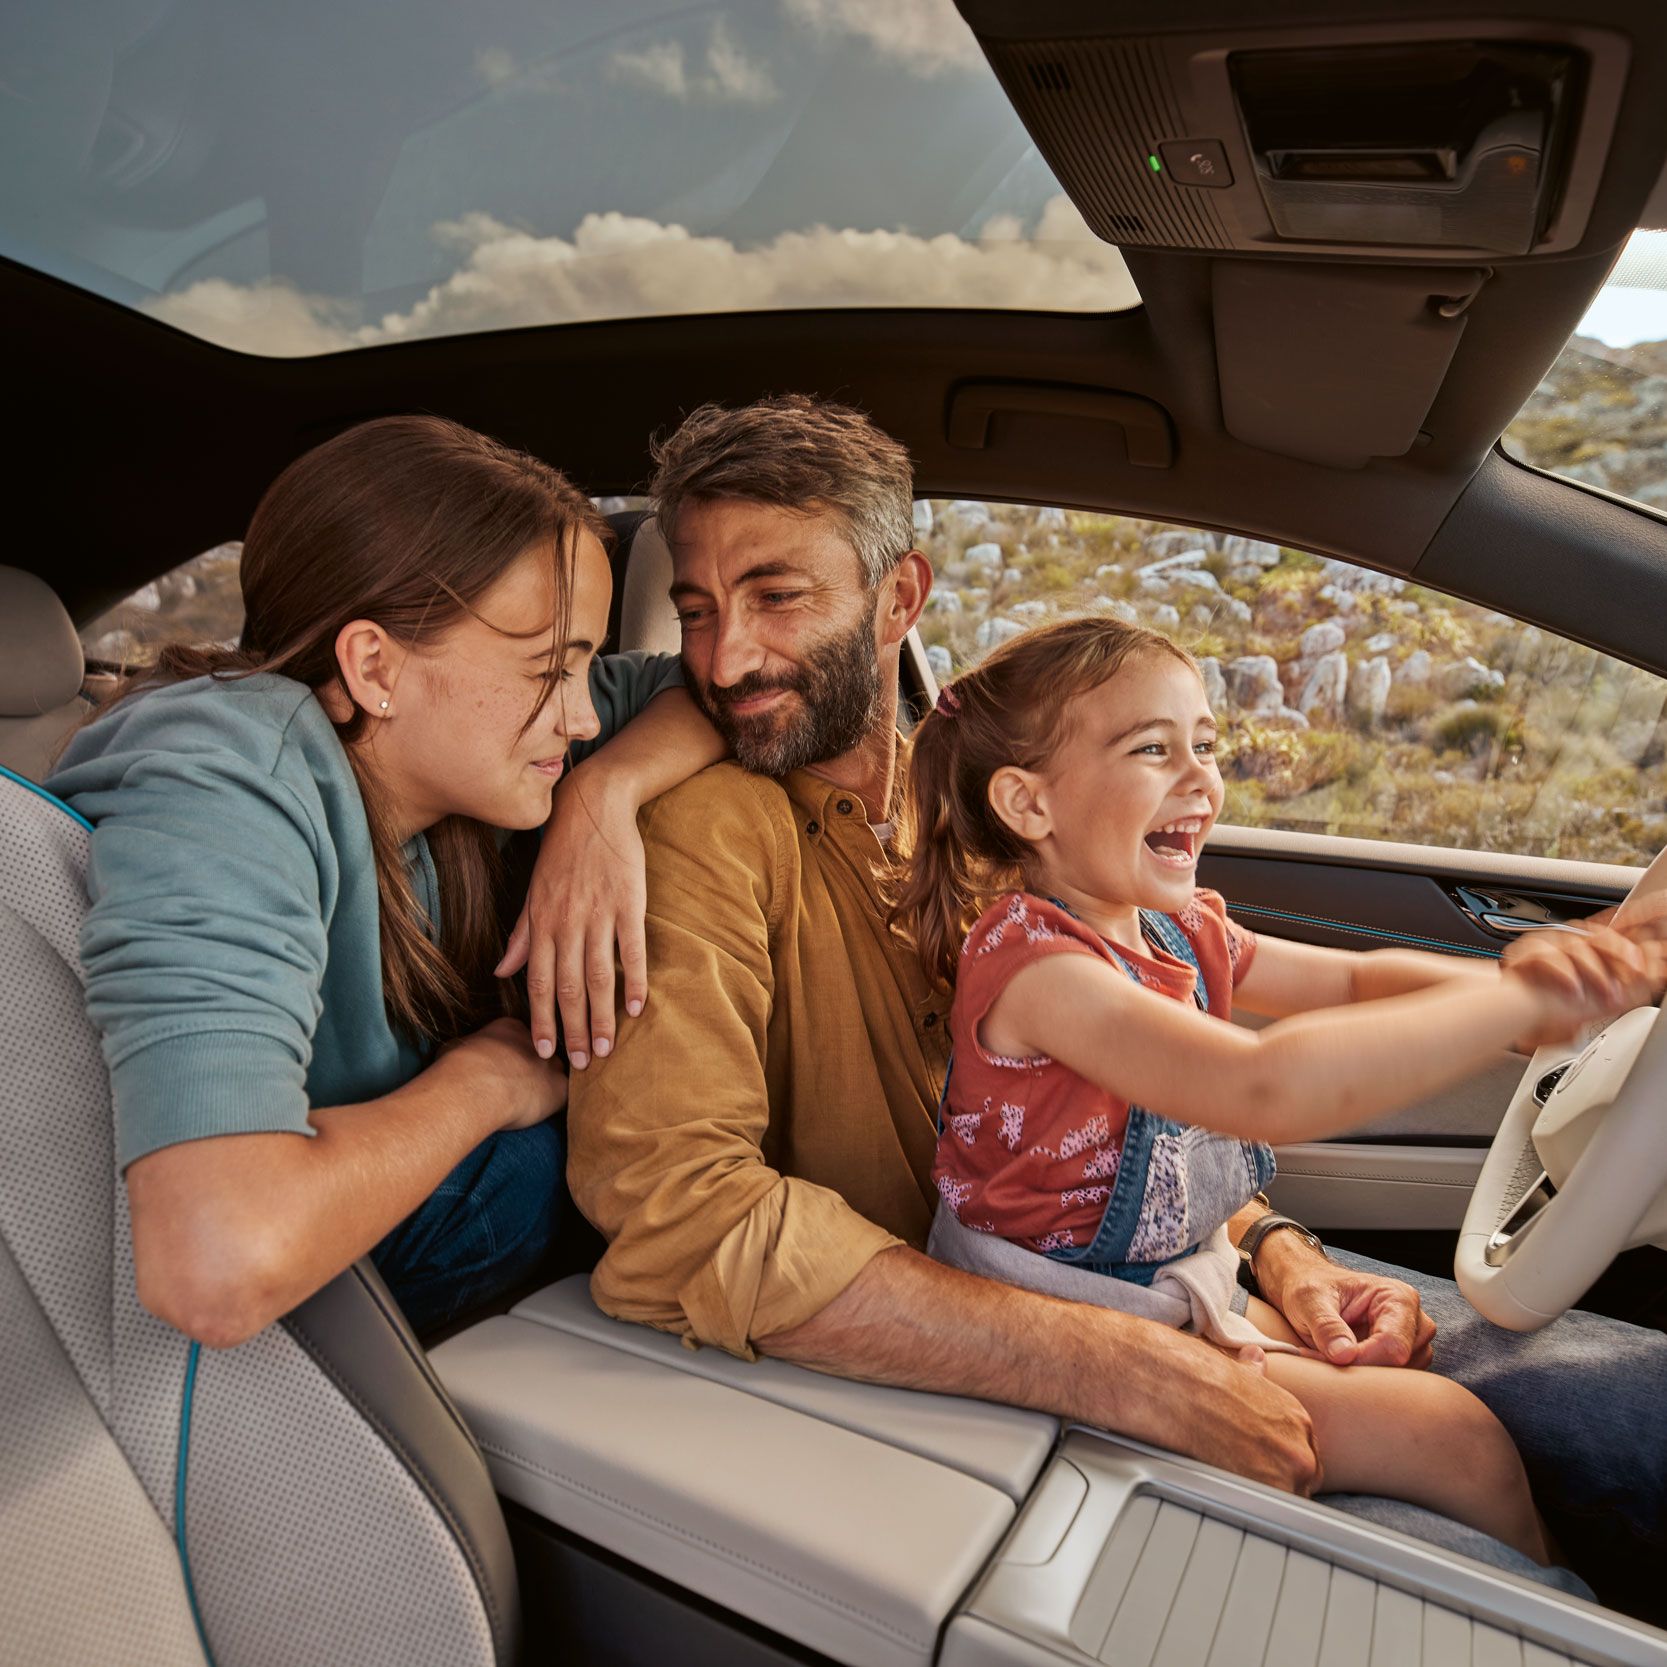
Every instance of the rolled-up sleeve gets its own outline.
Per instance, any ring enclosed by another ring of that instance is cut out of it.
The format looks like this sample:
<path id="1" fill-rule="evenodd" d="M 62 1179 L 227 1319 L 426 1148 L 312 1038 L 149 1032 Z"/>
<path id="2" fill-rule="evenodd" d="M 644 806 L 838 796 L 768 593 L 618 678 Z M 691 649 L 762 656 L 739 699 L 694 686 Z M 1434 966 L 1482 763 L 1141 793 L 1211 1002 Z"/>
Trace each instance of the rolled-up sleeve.
<path id="1" fill-rule="evenodd" d="M 770 948 L 783 836 L 735 767 L 718 767 L 666 795 L 643 814 L 648 873 L 647 944 L 654 991 L 641 1016 L 626 1022 L 613 1055 L 572 1079 L 569 1114 L 569 1182 L 578 1205 L 610 1243 L 591 1280 L 595 1301 L 614 1317 L 639 1321 L 751 1358 L 755 1342 L 805 1322 L 842 1291 L 876 1253 L 901 1241 L 856 1212 L 832 1189 L 780 1173 L 763 1155 L 770 1115 L 765 1066 L 773 988 Z"/>
<path id="2" fill-rule="evenodd" d="M 109 791 L 85 794 L 79 802 L 95 819 L 89 871 L 91 905 L 80 934 L 89 1013 L 99 1032 L 111 1076 L 120 1164 L 181 1141 L 230 1133 L 287 1131 L 311 1135 L 306 1084 L 327 950 L 320 882 L 317 829 L 289 787 L 228 750 L 184 754 L 154 753 L 135 759 Z"/>

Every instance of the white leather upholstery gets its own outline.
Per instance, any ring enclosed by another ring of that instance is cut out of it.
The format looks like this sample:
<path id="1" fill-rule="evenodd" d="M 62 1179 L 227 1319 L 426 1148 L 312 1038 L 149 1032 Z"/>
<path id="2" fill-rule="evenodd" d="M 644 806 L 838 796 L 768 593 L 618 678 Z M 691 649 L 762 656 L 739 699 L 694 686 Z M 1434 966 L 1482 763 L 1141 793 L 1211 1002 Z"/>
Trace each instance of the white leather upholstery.
<path id="1" fill-rule="evenodd" d="M 53 590 L 40 579 L 19 569 L 0 565 L 0 763 L 33 781 L 43 780 L 58 749 L 88 709 L 79 694 L 85 673 L 82 649 L 69 614 Z"/>
<path id="2" fill-rule="evenodd" d="M 618 646 L 623 650 L 642 650 L 653 653 L 679 653 L 681 646 L 681 629 L 669 596 L 672 574 L 671 553 L 655 519 L 651 517 L 641 522 L 626 557 Z"/>
<path id="3" fill-rule="evenodd" d="M 747 1363 L 713 1350 L 689 1351 L 667 1335 L 609 1320 L 590 1304 L 582 1275 L 542 1291 L 507 1316 L 488 1320 L 433 1350 L 432 1362 L 486 1451 L 499 1491 L 595 1543 L 833 1658 L 866 1667 L 923 1667 L 933 1659 L 937 1633 L 997 1546 L 1056 1440 L 1054 1420 L 1006 1407 L 847 1383 L 772 1361 Z"/>
<path id="4" fill-rule="evenodd" d="M 580 1274 L 535 1293 L 512 1310 L 515 1317 L 604 1344 L 790 1408 L 961 1471 L 1000 1490 L 1017 1503 L 1024 1501 L 1058 1437 L 1058 1421 L 1040 1413 L 952 1396 L 933 1395 L 852 1382 L 768 1359 L 746 1362 L 717 1349 L 687 1350 L 674 1338 L 647 1327 L 618 1322 L 601 1313 L 588 1296 L 588 1280 Z"/>

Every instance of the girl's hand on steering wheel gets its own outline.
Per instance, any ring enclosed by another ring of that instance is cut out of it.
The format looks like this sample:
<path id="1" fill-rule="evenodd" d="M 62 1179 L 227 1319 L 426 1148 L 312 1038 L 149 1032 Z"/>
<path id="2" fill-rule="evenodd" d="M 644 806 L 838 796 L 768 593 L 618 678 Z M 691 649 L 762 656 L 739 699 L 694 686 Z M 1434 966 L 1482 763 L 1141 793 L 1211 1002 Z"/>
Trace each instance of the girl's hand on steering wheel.
<path id="1" fill-rule="evenodd" d="M 1585 1025 L 1655 1001 L 1667 976 L 1667 946 L 1653 931 L 1636 937 L 1607 925 L 1589 925 L 1582 932 L 1543 931 L 1526 934 L 1507 947 L 1501 961 L 1503 973 L 1524 983 L 1540 998 L 1541 1020 L 1518 1044 L 1526 1050 L 1572 1039 Z"/>

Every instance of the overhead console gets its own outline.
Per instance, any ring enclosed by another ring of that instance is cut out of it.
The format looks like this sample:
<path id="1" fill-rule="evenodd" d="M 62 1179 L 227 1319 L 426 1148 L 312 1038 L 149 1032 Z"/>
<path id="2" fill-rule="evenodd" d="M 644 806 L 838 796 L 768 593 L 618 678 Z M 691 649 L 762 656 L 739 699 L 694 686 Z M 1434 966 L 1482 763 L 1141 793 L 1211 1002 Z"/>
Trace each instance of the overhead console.
<path id="1" fill-rule="evenodd" d="M 1568 251 L 1580 243 L 1596 196 L 1627 71 L 1629 46 L 1617 32 L 1537 19 L 1313 24 L 1298 29 L 1259 27 L 1234 6 L 1220 28 L 1160 34 L 1132 7 L 1053 0 L 957 0 L 1019 114 L 1059 180 L 1097 234 L 1114 244 L 1174 249 L 1481 261 Z"/>

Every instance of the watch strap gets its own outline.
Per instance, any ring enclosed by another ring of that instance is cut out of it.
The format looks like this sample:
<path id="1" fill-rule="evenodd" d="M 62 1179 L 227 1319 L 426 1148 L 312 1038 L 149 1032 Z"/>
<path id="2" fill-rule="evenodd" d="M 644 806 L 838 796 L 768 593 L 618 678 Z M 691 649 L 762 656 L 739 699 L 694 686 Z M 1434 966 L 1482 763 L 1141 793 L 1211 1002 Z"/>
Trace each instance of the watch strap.
<path id="1" fill-rule="evenodd" d="M 1238 1247 L 1241 1258 L 1246 1265 L 1251 1265 L 1257 1249 L 1270 1233 L 1283 1229 L 1294 1230 L 1319 1254 L 1324 1255 L 1324 1246 L 1313 1232 L 1296 1220 L 1278 1212 L 1270 1211 L 1253 1222 L 1242 1236 Z"/>

